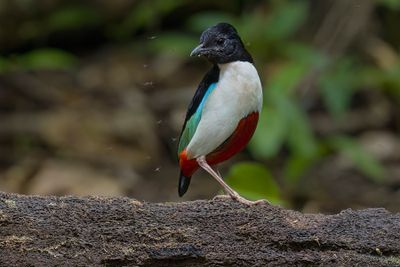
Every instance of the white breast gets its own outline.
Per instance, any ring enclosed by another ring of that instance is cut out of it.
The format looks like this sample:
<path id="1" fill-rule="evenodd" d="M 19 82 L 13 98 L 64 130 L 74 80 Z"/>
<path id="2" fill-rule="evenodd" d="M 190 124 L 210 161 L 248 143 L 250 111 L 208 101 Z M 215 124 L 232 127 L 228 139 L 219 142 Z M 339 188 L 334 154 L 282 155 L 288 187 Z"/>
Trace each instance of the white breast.
<path id="1" fill-rule="evenodd" d="M 262 107 L 262 89 L 260 80 L 257 72 L 252 63 L 239 61 L 220 65 L 220 76 L 216 87 L 207 98 L 202 111 L 201 119 L 194 135 L 187 148 L 187 154 L 189 158 L 196 158 L 210 153 L 223 143 L 227 139 L 229 138 L 236 128 L 240 120 L 255 111 L 260 112 Z"/>

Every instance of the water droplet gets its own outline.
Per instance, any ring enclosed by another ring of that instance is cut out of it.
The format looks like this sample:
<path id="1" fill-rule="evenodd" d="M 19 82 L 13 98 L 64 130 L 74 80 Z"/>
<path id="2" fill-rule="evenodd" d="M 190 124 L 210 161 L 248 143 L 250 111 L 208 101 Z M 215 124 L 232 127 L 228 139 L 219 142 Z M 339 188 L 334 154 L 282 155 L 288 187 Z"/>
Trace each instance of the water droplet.
<path id="1" fill-rule="evenodd" d="M 148 38 L 149 40 L 153 40 L 157 38 L 157 36 L 149 36 Z"/>
<path id="2" fill-rule="evenodd" d="M 154 84 L 154 82 L 152 81 L 147 81 L 146 83 L 145 81 L 143 85 L 146 86 L 153 86 Z"/>

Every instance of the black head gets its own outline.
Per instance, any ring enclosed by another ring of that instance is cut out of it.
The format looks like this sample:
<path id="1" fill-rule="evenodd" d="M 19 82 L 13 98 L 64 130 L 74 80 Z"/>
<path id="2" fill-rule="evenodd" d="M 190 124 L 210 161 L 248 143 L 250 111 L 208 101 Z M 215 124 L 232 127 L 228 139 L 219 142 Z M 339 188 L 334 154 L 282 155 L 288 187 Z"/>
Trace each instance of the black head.
<path id="1" fill-rule="evenodd" d="M 247 61 L 252 62 L 252 59 L 250 55 L 246 50 L 235 28 L 231 25 L 227 23 L 220 23 L 207 29 L 203 32 L 200 38 L 200 44 L 191 52 L 191 56 L 203 56 L 213 63 L 220 64 L 232 62 L 237 61 Z"/>

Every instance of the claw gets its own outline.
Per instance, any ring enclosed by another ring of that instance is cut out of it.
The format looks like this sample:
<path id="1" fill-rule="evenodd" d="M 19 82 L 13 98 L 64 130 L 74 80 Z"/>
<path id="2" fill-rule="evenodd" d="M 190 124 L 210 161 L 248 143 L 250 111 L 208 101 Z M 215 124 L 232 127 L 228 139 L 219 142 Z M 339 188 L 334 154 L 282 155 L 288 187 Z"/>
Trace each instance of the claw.
<path id="1" fill-rule="evenodd" d="M 269 204 L 271 203 L 264 199 L 254 201 L 248 200 L 242 197 L 239 194 L 235 193 L 237 194 L 229 195 L 219 195 L 215 196 L 212 200 L 220 200 L 231 199 L 235 201 L 237 201 L 248 206 L 261 205 L 265 204 Z"/>
<path id="2" fill-rule="evenodd" d="M 217 195 L 211 200 L 223 200 L 229 198 L 231 198 L 231 196 L 227 195 Z"/>
<path id="3" fill-rule="evenodd" d="M 251 201 L 242 197 L 238 194 L 233 194 L 235 195 L 231 195 L 231 197 L 232 199 L 237 201 L 248 206 L 261 205 L 266 204 L 266 203 L 270 204 L 267 200 L 261 199 L 262 200 Z"/>
<path id="4" fill-rule="evenodd" d="M 213 178 L 217 180 L 224 189 L 225 191 L 232 199 L 237 201 L 248 206 L 258 205 L 260 204 L 269 203 L 268 201 L 264 200 L 251 201 L 246 199 L 242 197 L 227 184 L 224 182 L 221 176 L 218 172 L 218 170 L 214 170 L 207 162 L 205 156 L 200 156 L 202 157 L 196 158 L 196 160 L 200 167 L 201 167 L 210 174 Z M 213 199 L 220 198 L 220 196 L 217 196 Z"/>

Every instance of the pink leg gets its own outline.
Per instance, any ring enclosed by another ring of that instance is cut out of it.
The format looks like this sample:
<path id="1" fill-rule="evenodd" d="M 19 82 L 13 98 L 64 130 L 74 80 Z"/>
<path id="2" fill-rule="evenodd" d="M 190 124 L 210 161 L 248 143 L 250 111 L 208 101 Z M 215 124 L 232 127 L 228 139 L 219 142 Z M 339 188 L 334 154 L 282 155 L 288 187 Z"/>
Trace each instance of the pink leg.
<path id="1" fill-rule="evenodd" d="M 217 195 L 212 199 L 215 200 L 222 199 L 231 198 L 231 196 L 229 195 Z M 220 173 L 217 165 L 213 165 L 211 166 L 210 164 L 211 167 L 218 175 L 220 177 L 223 179 L 222 175 Z"/>
<path id="2" fill-rule="evenodd" d="M 215 172 L 219 175 L 218 176 L 222 178 L 222 176 L 219 171 L 218 168 L 218 166 L 216 165 L 211 166 L 210 164 L 210 166 L 214 171 Z"/>
<path id="3" fill-rule="evenodd" d="M 241 203 L 251 206 L 252 205 L 264 203 L 264 201 L 263 200 L 253 201 L 248 200 L 242 197 L 228 185 L 224 182 L 221 176 L 217 174 L 207 162 L 204 156 L 202 156 L 196 159 L 200 167 L 201 167 L 210 174 L 213 178 L 217 180 L 223 188 L 227 194 L 229 194 L 232 199 L 236 200 Z"/>

